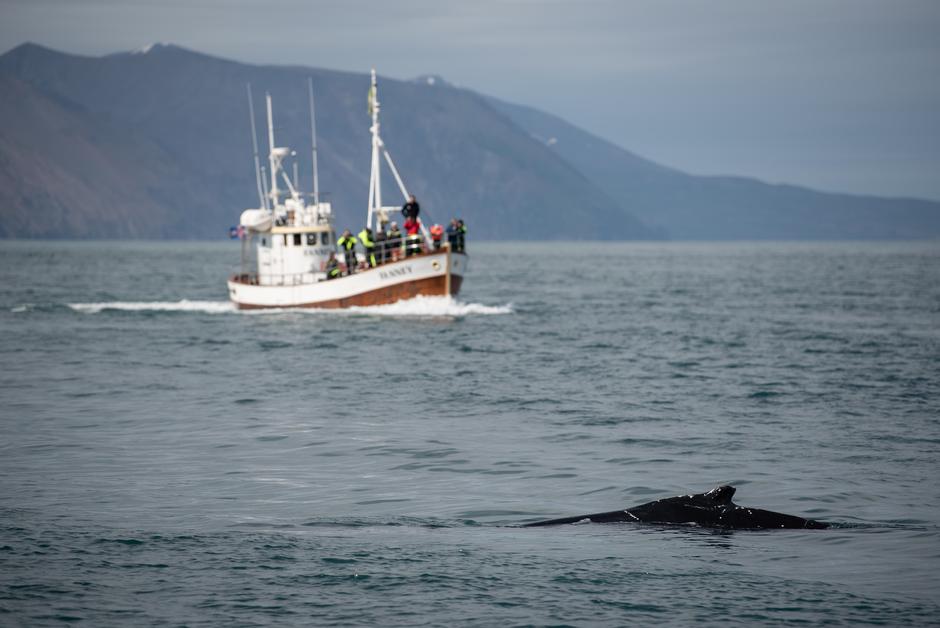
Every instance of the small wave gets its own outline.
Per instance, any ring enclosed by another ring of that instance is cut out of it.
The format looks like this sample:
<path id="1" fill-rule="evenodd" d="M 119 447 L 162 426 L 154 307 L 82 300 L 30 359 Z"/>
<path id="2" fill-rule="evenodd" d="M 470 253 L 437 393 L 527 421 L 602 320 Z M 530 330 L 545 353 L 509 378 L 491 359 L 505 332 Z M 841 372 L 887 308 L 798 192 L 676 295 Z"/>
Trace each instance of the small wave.
<path id="1" fill-rule="evenodd" d="M 345 517 L 332 519 L 316 519 L 301 523 L 304 528 L 355 528 L 378 527 L 418 527 L 435 529 L 440 528 L 452 527 L 453 523 L 433 518 L 399 517 L 388 519 L 362 518 Z"/>
<path id="2" fill-rule="evenodd" d="M 182 312 L 219 313 L 230 313 L 236 311 L 234 304 L 228 301 L 191 301 L 183 299 L 175 302 L 110 302 L 88 303 L 69 303 L 69 307 L 78 312 L 95 314 L 105 311 L 137 311 Z"/>

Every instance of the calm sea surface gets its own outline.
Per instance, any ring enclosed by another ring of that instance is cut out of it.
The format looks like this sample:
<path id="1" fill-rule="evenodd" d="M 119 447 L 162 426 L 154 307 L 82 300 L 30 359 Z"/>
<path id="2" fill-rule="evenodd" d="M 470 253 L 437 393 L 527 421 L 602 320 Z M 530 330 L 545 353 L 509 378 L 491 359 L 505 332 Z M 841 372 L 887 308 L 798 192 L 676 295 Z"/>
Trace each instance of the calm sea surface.
<path id="1" fill-rule="evenodd" d="M 940 625 L 940 244 L 472 244 L 470 273 L 459 300 L 429 299 L 358 311 L 237 313 L 227 304 L 224 280 L 238 259 L 238 244 L 0 242 L 0 625 L 343 625 L 797 625 Z M 736 503 L 822 519 L 835 525 L 824 531 L 729 531 L 623 524 L 520 529 L 519 522 L 627 507 L 662 497 L 708 490 L 723 482 L 737 486 Z"/>

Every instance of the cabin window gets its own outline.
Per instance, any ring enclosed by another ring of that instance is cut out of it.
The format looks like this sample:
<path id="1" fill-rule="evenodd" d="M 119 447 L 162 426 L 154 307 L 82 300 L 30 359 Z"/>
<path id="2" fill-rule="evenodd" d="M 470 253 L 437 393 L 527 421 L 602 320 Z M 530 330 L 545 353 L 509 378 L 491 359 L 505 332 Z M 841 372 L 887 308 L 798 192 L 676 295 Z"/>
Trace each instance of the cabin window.
<path id="1" fill-rule="evenodd" d="M 322 239 L 321 244 L 325 245 L 329 245 L 330 243 L 330 237 L 331 233 L 329 232 L 323 232 L 322 235 Z"/>
<path id="2" fill-rule="evenodd" d="M 302 234 L 298 233 L 295 233 L 293 237 L 293 242 L 294 246 L 301 246 L 302 244 Z"/>
<path id="3" fill-rule="evenodd" d="M 316 241 L 316 233 L 308 233 L 306 238 L 306 242 L 308 246 L 315 246 L 317 242 Z"/>

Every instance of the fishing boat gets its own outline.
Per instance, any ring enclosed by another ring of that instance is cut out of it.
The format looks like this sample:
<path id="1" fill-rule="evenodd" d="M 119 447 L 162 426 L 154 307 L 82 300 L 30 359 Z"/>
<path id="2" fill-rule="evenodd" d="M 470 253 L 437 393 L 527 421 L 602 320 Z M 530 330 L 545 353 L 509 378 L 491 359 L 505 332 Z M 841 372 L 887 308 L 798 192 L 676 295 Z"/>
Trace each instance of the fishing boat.
<path id="1" fill-rule="evenodd" d="M 389 240 L 367 257 L 367 251 L 349 257 L 337 254 L 337 238 L 331 204 L 320 199 L 317 165 L 316 126 L 312 81 L 308 81 L 312 144 L 313 192 L 307 195 L 298 190 L 296 153 L 275 143 L 271 96 L 266 95 L 269 154 L 267 174 L 259 161 L 254 112 L 250 85 L 248 93 L 256 177 L 260 207 L 243 211 L 236 232 L 242 240 L 241 269 L 227 281 L 230 299 L 240 309 L 293 308 L 340 308 L 388 304 L 418 296 L 453 296 L 458 294 L 468 262 L 462 243 L 456 246 L 440 237 L 439 231 L 433 236 L 419 220 L 420 232 L 405 241 Z M 371 169 L 366 225 L 373 233 L 383 230 L 401 206 L 383 206 L 381 182 L 382 158 L 386 162 L 406 202 L 410 195 L 380 135 L 379 104 L 376 74 L 373 68 L 369 94 L 372 146 Z M 285 161 L 293 160 L 293 182 L 287 173 Z"/>

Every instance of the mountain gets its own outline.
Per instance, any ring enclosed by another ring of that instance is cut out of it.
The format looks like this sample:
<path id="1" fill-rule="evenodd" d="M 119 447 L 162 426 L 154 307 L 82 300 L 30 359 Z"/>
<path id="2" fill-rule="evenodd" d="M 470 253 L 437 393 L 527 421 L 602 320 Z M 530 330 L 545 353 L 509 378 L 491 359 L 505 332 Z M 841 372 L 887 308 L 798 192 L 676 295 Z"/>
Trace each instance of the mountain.
<path id="1" fill-rule="evenodd" d="M 488 102 L 582 173 L 623 208 L 652 228 L 678 240 L 780 240 L 911 239 L 940 237 L 940 203 L 926 200 L 864 196 L 820 192 L 792 185 L 772 185 L 750 178 L 721 176 L 694 176 L 654 163 L 582 130 L 559 118 L 532 108 L 488 98 Z"/>
<path id="2" fill-rule="evenodd" d="M 56 237 L 208 238 L 221 237 L 244 209 L 258 204 L 252 158 L 246 83 L 253 85 L 259 140 L 266 140 L 262 94 L 269 91 L 274 99 L 276 141 L 297 150 L 303 188 L 310 190 L 310 136 L 306 78 L 313 78 L 316 98 L 321 195 L 333 203 L 339 227 L 360 228 L 366 213 L 371 142 L 366 104 L 369 76 L 310 68 L 246 65 L 166 45 L 98 58 L 75 56 L 25 43 L 0 57 L 0 237 Z M 422 204 L 423 217 L 442 223 L 457 215 L 466 220 L 473 236 L 483 239 L 611 239 L 651 237 L 651 232 L 578 171 L 474 93 L 438 81 L 406 82 L 379 79 L 383 137 L 406 183 Z M 385 204 L 403 202 L 390 173 L 383 175 Z"/>
<path id="3" fill-rule="evenodd" d="M 82 57 L 26 43 L 0 56 L 0 237 L 95 238 L 222 238 L 243 209 L 258 206 L 245 85 L 252 84 L 262 157 L 267 154 L 263 93 L 270 92 L 274 100 L 276 142 L 297 150 L 302 189 L 310 190 L 310 135 L 306 80 L 313 78 L 316 97 L 321 196 L 333 203 L 338 227 L 360 228 L 365 216 L 371 147 L 366 103 L 369 75 L 302 67 L 246 65 L 165 44 L 103 57 Z M 940 202 L 823 193 L 794 186 L 772 185 L 746 178 L 693 176 L 646 160 L 543 111 L 499 101 L 452 85 L 434 75 L 406 82 L 379 78 L 383 137 L 409 189 L 419 197 L 424 218 L 441 223 L 456 215 L 466 219 L 473 237 L 483 239 L 822 239 L 919 238 L 940 236 Z M 388 170 L 383 175 L 386 205 L 402 201 Z"/>

